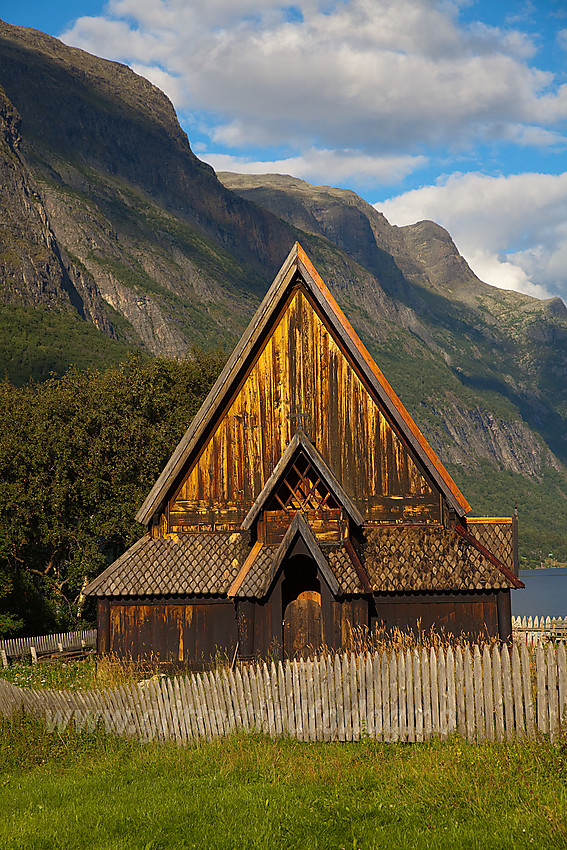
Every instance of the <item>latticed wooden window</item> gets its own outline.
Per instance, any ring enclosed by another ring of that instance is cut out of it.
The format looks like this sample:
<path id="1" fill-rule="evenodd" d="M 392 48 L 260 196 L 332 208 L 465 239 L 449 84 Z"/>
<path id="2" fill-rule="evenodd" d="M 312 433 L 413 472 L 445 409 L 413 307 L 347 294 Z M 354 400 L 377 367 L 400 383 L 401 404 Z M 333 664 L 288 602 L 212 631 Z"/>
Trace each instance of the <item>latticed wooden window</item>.
<path id="1" fill-rule="evenodd" d="M 303 453 L 299 453 L 267 506 L 268 511 L 283 511 L 294 513 L 299 509 L 305 512 L 325 510 L 337 510 L 339 506 L 330 491 L 308 459 Z"/>

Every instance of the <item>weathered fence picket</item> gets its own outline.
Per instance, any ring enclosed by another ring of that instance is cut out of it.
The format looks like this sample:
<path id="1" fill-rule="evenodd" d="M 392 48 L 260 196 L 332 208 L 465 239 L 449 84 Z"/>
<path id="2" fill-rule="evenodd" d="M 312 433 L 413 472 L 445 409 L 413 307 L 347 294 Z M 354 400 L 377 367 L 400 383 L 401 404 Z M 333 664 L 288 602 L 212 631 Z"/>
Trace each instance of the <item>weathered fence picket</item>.
<path id="1" fill-rule="evenodd" d="M 10 658 L 22 657 L 30 654 L 30 647 L 34 647 L 36 654 L 42 654 L 60 652 L 73 649 L 87 649 L 96 646 L 97 634 L 96 630 L 85 630 L 59 634 L 7 639 L 0 640 L 0 655 L 8 662 Z"/>
<path id="2" fill-rule="evenodd" d="M 539 618 L 525 617 L 512 617 L 512 621 L 513 637 L 516 642 L 530 646 L 535 646 L 541 643 L 545 644 L 550 641 L 567 640 L 567 617 L 562 617 L 552 618 L 548 616 Z"/>
<path id="3" fill-rule="evenodd" d="M 359 740 L 367 736 L 376 740 L 413 742 L 457 733 L 471 741 L 488 741 L 548 735 L 553 743 L 567 734 L 567 659 L 564 645 L 537 646 L 533 665 L 526 644 L 509 648 L 469 647 L 445 648 L 340 656 L 251 665 L 240 669 L 169 678 L 163 677 L 99 691 L 66 691 L 21 689 L 0 678 L 0 716 L 7 717 L 20 710 L 44 719 L 49 732 L 73 723 L 78 730 L 94 731 L 98 723 L 114 733 L 149 740 L 173 740 L 182 744 L 221 737 L 239 730 L 261 732 L 272 737 L 290 735 L 305 741 Z"/>
<path id="4" fill-rule="evenodd" d="M 544 734 L 548 733 L 549 729 L 547 706 L 547 700 L 545 668 L 545 660 L 543 648 L 541 644 L 537 646 L 536 655 L 537 696 L 537 723 L 539 731 Z"/>
<path id="5" fill-rule="evenodd" d="M 486 739 L 489 741 L 495 741 L 495 728 L 492 673 L 492 666 L 489 648 L 485 645 L 483 652 L 482 662 L 483 682 L 485 706 L 485 720 L 486 724 L 485 729 Z"/>

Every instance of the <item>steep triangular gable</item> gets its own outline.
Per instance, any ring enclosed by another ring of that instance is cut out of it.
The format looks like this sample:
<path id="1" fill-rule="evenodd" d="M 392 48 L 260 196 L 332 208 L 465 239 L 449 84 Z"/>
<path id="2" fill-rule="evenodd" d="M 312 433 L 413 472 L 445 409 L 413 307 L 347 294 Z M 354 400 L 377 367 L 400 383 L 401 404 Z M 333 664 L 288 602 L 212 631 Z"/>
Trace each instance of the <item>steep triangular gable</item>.
<path id="1" fill-rule="evenodd" d="M 277 575 L 284 560 L 300 537 L 334 596 L 338 595 L 340 591 L 338 582 L 321 550 L 313 533 L 299 510 L 295 515 L 283 539 L 268 566 L 263 563 L 261 569 L 265 572 L 264 593 L 267 593 Z M 253 555 L 249 558 L 228 592 L 230 598 L 239 597 L 239 592 L 249 572 L 255 565 L 262 550 L 262 546 L 257 544 Z"/>
<path id="2" fill-rule="evenodd" d="M 470 507 L 375 364 L 303 252 L 296 243 L 242 339 L 178 447 L 138 513 L 137 520 L 147 524 L 177 487 L 178 511 L 208 511 L 205 497 L 215 475 L 215 486 L 243 461 L 250 466 L 251 473 L 232 485 L 242 496 L 239 515 L 232 493 L 214 493 L 216 501 L 235 520 L 241 522 L 268 479 L 291 436 L 290 415 L 306 401 L 301 392 L 309 395 L 311 427 L 321 426 L 320 419 L 341 402 L 344 419 L 339 426 L 349 432 L 351 457 L 342 456 L 328 464 L 338 476 L 345 491 L 363 509 L 357 489 L 361 481 L 384 481 L 386 495 L 401 499 L 405 489 L 413 496 L 434 501 L 432 482 L 461 517 Z M 277 330 L 280 345 L 290 338 L 287 358 L 302 358 L 301 364 L 290 362 L 294 384 L 284 398 L 279 391 L 286 376 L 279 372 L 281 352 L 273 340 Z M 322 369 L 339 371 L 343 390 L 352 394 L 348 399 L 325 399 L 326 381 Z M 329 461 L 339 442 L 348 443 L 343 432 L 335 434 L 335 446 L 324 445 L 327 432 L 319 427 L 320 453 Z M 259 387 L 267 392 L 259 402 L 261 410 L 253 410 Z M 179 491 L 183 476 L 188 484 L 185 492 Z M 326 363 L 319 365 L 321 351 L 325 351 Z M 259 428 L 274 428 L 267 436 Z M 372 510 L 371 500 L 366 499 L 366 510 Z M 226 416 L 228 410 L 231 414 L 230 429 Z M 354 466 L 360 462 L 363 468 L 357 472 Z"/>
<path id="3" fill-rule="evenodd" d="M 343 507 L 353 522 L 359 526 L 364 523 L 364 519 L 356 506 L 341 486 L 321 456 L 302 431 L 298 431 L 292 439 L 258 497 L 242 523 L 242 529 L 249 530 L 264 508 L 270 503 L 270 499 L 278 496 L 278 489 L 288 468 L 297 452 L 302 451 L 326 488 L 334 497 L 337 503 Z M 290 491 L 288 502 L 294 496 L 288 484 Z M 315 482 L 309 490 L 316 490 Z M 287 508 L 287 504 L 282 503 L 282 508 Z"/>

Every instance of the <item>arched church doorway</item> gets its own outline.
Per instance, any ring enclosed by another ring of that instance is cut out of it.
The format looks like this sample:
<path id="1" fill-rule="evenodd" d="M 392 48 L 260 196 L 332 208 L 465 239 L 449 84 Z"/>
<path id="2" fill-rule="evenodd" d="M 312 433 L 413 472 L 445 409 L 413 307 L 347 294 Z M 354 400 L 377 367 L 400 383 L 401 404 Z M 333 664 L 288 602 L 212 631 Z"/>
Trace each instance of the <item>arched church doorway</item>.
<path id="1" fill-rule="evenodd" d="M 318 649 L 322 644 L 321 588 L 317 573 L 317 564 L 309 555 L 297 554 L 287 560 L 284 566 L 284 575 L 282 583 L 283 643 L 285 658 L 305 657 Z"/>

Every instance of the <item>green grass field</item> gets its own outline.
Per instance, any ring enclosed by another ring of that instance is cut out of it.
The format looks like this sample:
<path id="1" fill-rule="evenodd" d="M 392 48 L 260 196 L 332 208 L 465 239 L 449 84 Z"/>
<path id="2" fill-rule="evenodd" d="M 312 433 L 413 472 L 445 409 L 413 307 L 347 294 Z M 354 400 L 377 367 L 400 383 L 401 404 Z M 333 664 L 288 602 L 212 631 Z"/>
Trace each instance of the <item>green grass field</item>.
<path id="1" fill-rule="evenodd" d="M 305 744 L 290 740 L 272 741 L 258 736 L 236 737 L 196 747 L 136 743 L 103 734 L 45 733 L 42 724 L 20 717 L 0 723 L 0 846 L 5 850 L 45 848 L 113 848 L 299 848 L 558 848 L 567 846 L 567 748 L 542 743 L 526 745 L 469 745 L 457 740 L 419 745 L 378 744 L 367 741 L 357 744 Z"/>

